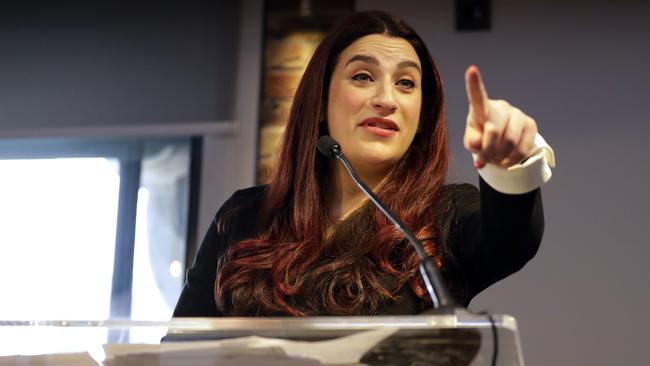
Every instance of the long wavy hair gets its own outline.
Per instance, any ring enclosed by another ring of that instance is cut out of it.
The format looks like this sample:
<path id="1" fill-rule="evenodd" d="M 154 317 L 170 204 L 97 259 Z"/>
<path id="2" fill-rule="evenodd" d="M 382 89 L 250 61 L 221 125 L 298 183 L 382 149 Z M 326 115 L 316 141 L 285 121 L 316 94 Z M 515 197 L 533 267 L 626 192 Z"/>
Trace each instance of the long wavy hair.
<path id="1" fill-rule="evenodd" d="M 443 89 L 438 69 L 421 38 L 401 18 L 382 12 L 358 12 L 345 19 L 326 36 L 315 51 L 299 85 L 291 110 L 276 168 L 266 189 L 260 217 L 262 230 L 258 237 L 233 243 L 218 262 L 214 294 L 217 306 L 226 315 L 347 315 L 376 313 L 384 301 L 397 299 L 399 290 L 407 284 L 422 301 L 423 307 L 430 303 L 425 286 L 418 273 L 419 260 L 415 251 L 405 243 L 405 237 L 374 207 L 366 204 L 336 229 L 332 237 L 326 237 L 329 221 L 324 195 L 329 167 L 328 160 L 316 151 L 317 140 L 326 130 L 325 115 L 330 78 L 341 52 L 358 38 L 374 34 L 403 38 L 413 46 L 420 60 L 422 68 L 422 103 L 418 132 L 408 150 L 396 165 L 378 194 L 424 244 L 427 251 L 444 273 L 455 264 L 446 247 L 438 223 L 439 210 L 433 209 L 441 199 L 449 160 Z"/>

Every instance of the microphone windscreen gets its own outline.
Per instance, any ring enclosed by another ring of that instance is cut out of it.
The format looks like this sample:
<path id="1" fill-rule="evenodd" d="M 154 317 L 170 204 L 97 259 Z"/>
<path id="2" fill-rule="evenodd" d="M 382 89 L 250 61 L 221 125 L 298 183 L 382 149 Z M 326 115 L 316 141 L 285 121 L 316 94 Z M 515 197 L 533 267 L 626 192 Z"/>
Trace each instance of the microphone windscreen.
<path id="1" fill-rule="evenodd" d="M 317 148 L 319 152 L 329 158 L 334 157 L 333 150 L 336 149 L 340 149 L 339 145 L 334 139 L 327 135 L 319 137 L 317 144 Z"/>

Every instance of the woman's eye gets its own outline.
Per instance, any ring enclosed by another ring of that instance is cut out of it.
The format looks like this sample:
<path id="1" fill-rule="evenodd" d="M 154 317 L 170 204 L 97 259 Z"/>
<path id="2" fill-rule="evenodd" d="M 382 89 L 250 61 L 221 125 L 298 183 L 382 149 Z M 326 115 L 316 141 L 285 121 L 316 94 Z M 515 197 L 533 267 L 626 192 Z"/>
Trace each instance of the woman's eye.
<path id="1" fill-rule="evenodd" d="M 370 82 L 372 81 L 372 77 L 369 74 L 365 73 L 361 73 L 354 75 L 352 78 L 353 80 L 358 81 L 365 83 Z"/>
<path id="2" fill-rule="evenodd" d="M 415 87 L 415 83 L 413 81 L 406 79 L 402 79 L 397 82 L 397 84 L 400 86 L 409 89 L 411 89 Z"/>

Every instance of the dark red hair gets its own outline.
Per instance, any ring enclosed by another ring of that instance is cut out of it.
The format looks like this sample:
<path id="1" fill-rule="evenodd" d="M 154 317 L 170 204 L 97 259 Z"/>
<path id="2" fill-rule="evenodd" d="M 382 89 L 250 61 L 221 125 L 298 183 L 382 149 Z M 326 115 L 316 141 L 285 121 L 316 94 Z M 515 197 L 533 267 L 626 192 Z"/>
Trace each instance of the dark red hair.
<path id="1" fill-rule="evenodd" d="M 383 34 L 404 39 L 412 45 L 420 59 L 422 70 L 422 105 L 420 115 L 420 128 L 407 152 L 397 164 L 378 194 L 425 245 L 426 250 L 443 270 L 452 262 L 441 238 L 435 206 L 440 199 L 445 181 L 449 158 L 442 82 L 437 68 L 421 38 L 401 18 L 382 12 L 361 12 L 346 18 L 326 36 L 316 50 L 302 78 L 293 103 L 276 168 L 266 191 L 261 216 L 263 230 L 259 236 L 233 244 L 219 260 L 215 285 L 215 300 L 220 310 L 229 315 L 311 315 L 372 313 L 387 299 L 395 300 L 396 291 L 407 283 L 426 305 L 428 300 L 427 293 L 418 273 L 418 259 L 414 250 L 404 244 L 404 238 L 379 211 L 369 206 L 364 207 L 365 216 L 358 216 L 356 225 L 364 231 L 355 243 L 357 248 L 340 248 L 324 237 L 328 223 L 328 213 L 323 199 L 329 162 L 316 151 L 317 138 L 326 131 L 325 115 L 330 78 L 341 52 L 357 39 L 370 34 Z M 396 279 L 394 288 L 387 288 L 378 278 L 387 275 Z"/>

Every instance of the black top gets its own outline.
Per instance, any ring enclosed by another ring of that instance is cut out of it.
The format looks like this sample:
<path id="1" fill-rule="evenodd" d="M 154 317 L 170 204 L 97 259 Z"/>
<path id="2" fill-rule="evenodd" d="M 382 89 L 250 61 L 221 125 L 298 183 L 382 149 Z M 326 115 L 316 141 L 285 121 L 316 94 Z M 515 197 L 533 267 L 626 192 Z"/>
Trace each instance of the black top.
<path id="1" fill-rule="evenodd" d="M 540 188 L 522 195 L 507 195 L 496 191 L 480 178 L 480 192 L 473 185 L 465 184 L 447 186 L 451 202 L 440 226 L 442 238 L 446 238 L 446 248 L 452 252 L 463 278 L 464 294 L 454 296 L 457 303 L 467 306 L 473 297 L 487 287 L 522 268 L 537 252 L 542 238 L 544 222 Z M 208 230 L 193 264 L 187 273 L 186 282 L 174 312 L 173 317 L 206 317 L 223 316 L 216 306 L 213 294 L 218 259 L 230 245 L 242 240 L 256 237 L 261 231 L 258 224 L 258 213 L 264 198 L 264 186 L 259 186 L 237 191 L 220 209 Z M 423 302 L 414 294 L 409 285 L 404 285 L 399 294 L 400 300 L 385 304 L 378 312 L 382 315 L 411 315 L 421 312 Z M 228 215 L 228 230 L 218 227 L 223 220 Z"/>

